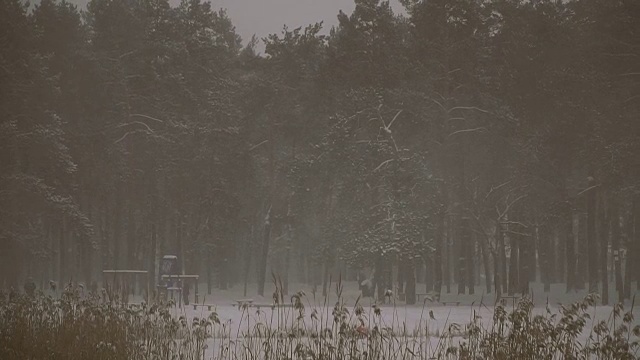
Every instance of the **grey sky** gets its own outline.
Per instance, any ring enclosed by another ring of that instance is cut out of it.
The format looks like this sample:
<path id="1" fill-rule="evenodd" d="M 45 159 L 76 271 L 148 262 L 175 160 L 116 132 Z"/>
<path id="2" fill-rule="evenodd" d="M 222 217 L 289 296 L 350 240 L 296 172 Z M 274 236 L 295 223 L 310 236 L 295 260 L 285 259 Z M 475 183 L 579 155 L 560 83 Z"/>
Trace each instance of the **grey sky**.
<path id="1" fill-rule="evenodd" d="M 213 8 L 226 8 L 239 33 L 246 42 L 254 33 L 260 38 L 272 33 L 279 33 L 285 24 L 291 29 L 321 21 L 323 20 L 325 31 L 337 24 L 337 15 L 339 10 L 343 10 L 347 15 L 351 13 L 355 7 L 353 0 L 211 0 Z M 394 7 L 397 11 L 401 8 L 397 0 L 393 0 Z"/>
<path id="2" fill-rule="evenodd" d="M 321 21 L 323 21 L 325 32 L 337 23 L 337 14 L 340 9 L 349 15 L 355 7 L 354 0 L 210 0 L 214 9 L 226 8 L 244 43 L 255 33 L 260 39 L 272 33 L 280 33 L 285 24 L 291 29 Z M 401 11 L 402 7 L 397 0 L 390 0 L 396 12 Z M 70 0 L 84 8 L 89 0 Z M 169 0 L 175 4 L 180 0 Z"/>

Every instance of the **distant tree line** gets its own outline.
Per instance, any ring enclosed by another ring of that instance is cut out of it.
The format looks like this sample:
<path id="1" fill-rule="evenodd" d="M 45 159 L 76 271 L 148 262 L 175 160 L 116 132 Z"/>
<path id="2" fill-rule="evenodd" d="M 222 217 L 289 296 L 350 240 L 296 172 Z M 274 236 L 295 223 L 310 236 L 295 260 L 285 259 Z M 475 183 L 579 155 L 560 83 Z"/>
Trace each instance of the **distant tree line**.
<path id="1" fill-rule="evenodd" d="M 266 37 L 264 57 L 256 54 L 256 37 L 243 46 L 227 13 L 199 0 L 183 0 L 174 8 L 165 0 L 92 0 L 82 12 L 66 1 L 44 0 L 30 8 L 19 0 L 0 0 L 0 276 L 3 286 L 16 286 L 28 275 L 45 284 L 46 280 L 99 282 L 103 268 L 148 270 L 154 283 L 162 254 L 177 254 L 185 273 L 200 274 L 212 290 L 257 281 L 261 295 L 272 272 L 282 278 L 286 292 L 289 280 L 321 286 L 326 293 L 329 278 L 373 268 L 373 282 L 381 296 L 387 288 L 398 289 L 413 304 L 416 292 L 474 292 L 474 285 L 485 284 L 487 293 L 527 293 L 531 281 L 566 284 L 566 290 L 585 289 L 602 292 L 604 303 L 629 297 L 640 273 L 640 2 L 633 0 L 522 1 L 518 0 L 401 0 L 407 13 L 395 15 L 387 1 L 356 0 L 353 14 L 337 13 L 339 23 L 326 34 L 318 23 Z M 610 286 L 617 290 L 619 299 L 607 299 Z"/>

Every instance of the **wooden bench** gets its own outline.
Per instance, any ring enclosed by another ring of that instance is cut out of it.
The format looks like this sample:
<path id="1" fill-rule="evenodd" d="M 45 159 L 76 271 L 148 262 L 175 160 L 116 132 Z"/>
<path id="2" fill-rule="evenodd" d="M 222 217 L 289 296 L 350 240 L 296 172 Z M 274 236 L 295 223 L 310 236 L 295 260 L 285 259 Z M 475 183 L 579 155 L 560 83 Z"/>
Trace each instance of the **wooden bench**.
<path id="1" fill-rule="evenodd" d="M 423 299 L 422 302 L 426 301 L 425 300 L 425 299 L 429 299 L 431 301 L 435 300 L 435 294 L 433 293 L 416 293 L 416 301 L 419 302 L 420 302 L 421 297 Z"/>
<path id="2" fill-rule="evenodd" d="M 236 304 L 233 304 L 234 307 L 238 307 L 240 309 L 244 307 L 248 307 L 255 308 L 259 310 L 261 308 L 278 308 L 291 307 L 294 305 L 292 304 L 278 304 L 258 303 L 260 304 L 253 303 L 253 300 L 249 301 L 240 301 L 236 300 Z"/>
<path id="3" fill-rule="evenodd" d="M 236 306 L 239 308 L 243 307 L 244 306 L 251 307 L 254 301 L 253 299 L 240 299 L 234 301 L 237 303 L 232 306 Z"/>
<path id="4" fill-rule="evenodd" d="M 515 295 L 511 296 L 500 296 L 502 297 L 499 299 L 503 299 L 506 301 L 504 302 L 511 300 L 513 304 L 516 304 L 521 298 L 521 296 Z"/>
<path id="5" fill-rule="evenodd" d="M 458 306 L 460 305 L 460 301 L 440 301 L 440 303 L 446 306 L 449 304 L 456 304 L 454 305 Z"/>
<path id="6" fill-rule="evenodd" d="M 210 311 L 212 310 L 212 307 L 216 306 L 213 304 L 193 304 L 193 309 L 196 310 L 197 310 L 197 307 L 207 307 L 207 310 Z"/>

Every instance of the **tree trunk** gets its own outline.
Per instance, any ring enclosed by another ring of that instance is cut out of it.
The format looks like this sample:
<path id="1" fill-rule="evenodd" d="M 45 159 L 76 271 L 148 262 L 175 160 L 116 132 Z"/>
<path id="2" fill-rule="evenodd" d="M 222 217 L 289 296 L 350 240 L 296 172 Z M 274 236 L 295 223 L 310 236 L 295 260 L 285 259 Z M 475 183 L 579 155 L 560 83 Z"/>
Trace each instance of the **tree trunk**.
<path id="1" fill-rule="evenodd" d="M 451 293 L 451 265 L 452 261 L 451 248 L 452 248 L 451 244 L 453 237 L 452 233 L 453 225 L 452 216 L 446 216 L 446 223 L 445 228 L 446 234 L 444 238 L 443 251 L 444 249 L 444 257 L 443 255 L 444 262 L 443 266 L 444 272 L 444 279 L 446 287 L 446 291 L 448 294 Z"/>
<path id="2" fill-rule="evenodd" d="M 464 294 L 466 286 L 466 278 L 468 274 L 466 256 L 468 251 L 467 248 L 470 244 L 465 228 L 466 228 L 463 224 L 458 215 L 456 215 L 455 224 L 455 238 L 457 263 L 457 276 L 456 280 L 458 285 L 458 294 Z"/>
<path id="3" fill-rule="evenodd" d="M 572 291 L 576 289 L 576 262 L 575 241 L 574 226 L 573 217 L 569 209 L 566 216 L 564 228 L 565 243 L 566 267 L 566 292 Z"/>
<path id="4" fill-rule="evenodd" d="M 265 217 L 263 233 L 262 252 L 260 260 L 260 265 L 258 271 L 258 295 L 264 296 L 265 282 L 266 280 L 267 262 L 269 251 L 270 238 L 271 230 L 271 223 L 270 219 L 271 211 L 270 207 Z"/>
<path id="5" fill-rule="evenodd" d="M 327 296 L 328 292 L 330 272 L 330 267 L 329 262 L 325 261 L 323 266 L 324 266 L 323 276 L 322 287 L 322 296 L 325 297 Z"/>
<path id="6" fill-rule="evenodd" d="M 633 277 L 629 280 L 636 281 L 636 291 L 640 288 L 639 284 L 640 278 L 638 275 L 638 272 L 640 265 L 638 265 L 638 259 L 640 256 L 640 194 L 636 194 L 633 200 L 633 213 L 634 231 L 632 239 L 631 237 L 632 245 L 631 247 L 632 251 L 632 262 L 633 266 L 632 271 Z"/>
<path id="7" fill-rule="evenodd" d="M 500 223 L 496 224 L 496 228 L 497 227 L 495 235 L 496 235 L 496 246 L 495 269 L 495 276 L 496 298 L 499 299 L 504 292 L 507 291 L 507 286 L 506 253 L 504 237 L 505 236 L 504 232 Z"/>
<path id="8" fill-rule="evenodd" d="M 596 219 L 597 215 L 596 210 L 596 189 L 591 189 L 586 193 L 587 209 L 587 218 L 586 249 L 588 257 L 588 273 L 589 293 L 597 293 L 598 289 L 598 276 L 597 253 L 598 249 L 596 229 Z M 594 181 L 590 177 L 589 186 L 593 186 Z"/>
<path id="9" fill-rule="evenodd" d="M 405 263 L 406 264 L 405 268 L 406 272 L 406 286 L 405 297 L 407 305 L 412 305 L 416 303 L 416 292 L 415 261 L 412 259 L 407 259 Z"/>
<path id="10" fill-rule="evenodd" d="M 466 272 L 465 273 L 466 283 L 468 290 L 469 294 L 475 294 L 475 273 L 474 275 L 475 265 L 474 261 L 476 246 L 476 237 L 471 234 L 470 220 L 468 218 L 464 218 L 461 223 L 462 229 L 462 235 L 461 240 L 463 253 L 465 254 L 465 267 Z"/>
<path id="11" fill-rule="evenodd" d="M 59 254 L 59 265 L 58 263 L 59 274 L 58 289 L 62 290 L 66 281 L 66 247 L 67 245 L 65 240 L 66 232 L 66 219 L 64 215 L 63 215 L 60 229 L 59 238 L 58 250 Z"/>
<path id="12" fill-rule="evenodd" d="M 482 263 L 485 275 L 485 290 L 487 294 L 490 294 L 492 290 L 492 278 L 491 269 L 490 256 L 489 252 L 488 245 L 486 238 L 484 238 L 479 242 L 482 259 Z"/>
<path id="13" fill-rule="evenodd" d="M 207 249 L 205 264 L 207 288 L 207 294 L 210 295 L 212 294 L 213 281 L 212 276 L 212 258 L 211 249 Z"/>
<path id="14" fill-rule="evenodd" d="M 127 228 L 126 241 L 123 247 L 123 249 L 126 255 L 126 269 L 131 270 L 136 269 L 135 263 L 136 253 L 136 249 L 135 245 L 136 239 L 135 223 L 133 211 L 133 206 L 132 202 L 129 202 L 127 212 Z"/>
<path id="15" fill-rule="evenodd" d="M 585 290 L 585 282 L 588 281 L 588 261 L 586 245 L 586 232 L 587 234 L 586 226 L 587 222 L 581 218 L 581 213 L 576 213 L 574 216 L 575 228 L 574 233 L 576 248 L 576 262 L 575 287 L 578 290 Z"/>
<path id="16" fill-rule="evenodd" d="M 440 298 L 442 287 L 443 276 L 442 272 L 443 268 L 442 269 L 443 263 L 442 264 L 443 254 L 443 246 L 446 239 L 445 218 L 444 214 L 441 214 L 435 239 L 434 268 L 434 288 L 437 298 Z M 427 265 L 427 270 L 429 267 Z"/>
<path id="17" fill-rule="evenodd" d="M 615 287 L 618 294 L 618 302 L 620 303 L 624 302 L 624 288 L 622 274 L 620 252 L 620 227 L 619 204 L 618 199 L 614 198 L 611 204 L 611 237 L 613 257 L 613 264 L 615 276 Z"/>
<path id="18" fill-rule="evenodd" d="M 384 277 L 385 278 L 384 262 L 383 255 L 379 254 L 375 264 L 374 277 L 374 282 L 372 292 L 374 294 L 377 288 L 377 300 L 379 301 L 384 299 L 385 286 L 384 281 L 385 283 Z"/>
<path id="19" fill-rule="evenodd" d="M 566 264 L 565 247 L 562 240 L 560 234 L 561 234 L 560 225 L 555 224 L 553 228 L 553 256 L 555 267 L 554 265 L 555 270 L 553 280 L 551 280 L 555 283 L 560 283 L 564 282 L 564 276 L 566 269 Z"/>
<path id="20" fill-rule="evenodd" d="M 244 245 L 244 259 L 243 282 L 243 296 L 245 297 L 247 296 L 247 292 L 251 262 L 252 256 L 251 245 L 250 247 L 251 242 L 254 238 L 254 228 L 252 225 L 251 231 L 247 239 L 245 234 Z"/>
<path id="21" fill-rule="evenodd" d="M 501 261 L 502 261 L 500 256 L 499 256 L 498 253 L 494 254 L 494 283 L 496 294 L 496 302 L 497 302 L 501 299 L 503 291 L 502 282 L 502 274 L 501 276 L 502 271 L 501 266 L 502 266 Z"/>
<path id="22" fill-rule="evenodd" d="M 546 293 L 550 292 L 551 281 L 552 277 L 552 267 L 554 266 L 553 253 L 551 250 L 551 246 L 552 242 L 550 238 L 550 234 L 546 231 L 541 235 L 540 226 L 536 225 L 535 232 L 535 236 L 539 245 L 537 255 L 538 263 L 541 279 L 543 283 L 544 292 Z M 549 229 L 546 226 L 545 229 Z"/>
<path id="23" fill-rule="evenodd" d="M 625 264 L 624 291 L 626 300 L 631 298 L 631 282 L 636 280 L 636 290 L 638 287 L 638 278 L 636 274 L 637 268 L 636 262 L 639 254 L 638 243 L 640 240 L 640 195 L 636 195 L 632 200 L 632 207 L 630 217 L 628 221 L 629 223 L 627 234 L 627 254 Z"/>
<path id="24" fill-rule="evenodd" d="M 509 235 L 510 245 L 509 272 L 508 275 L 509 280 L 508 283 L 508 295 L 512 296 L 518 288 L 518 282 L 519 276 L 518 272 L 519 266 L 518 262 L 519 260 L 519 245 L 515 235 L 511 234 Z"/>
<path id="25" fill-rule="evenodd" d="M 602 287 L 601 296 L 602 305 L 608 305 L 609 301 L 609 282 L 608 259 L 609 237 L 609 223 L 606 198 L 607 193 L 601 192 L 599 197 L 599 201 L 597 209 L 599 222 L 598 231 L 597 230 L 600 243 L 600 275 Z"/>
<path id="26" fill-rule="evenodd" d="M 149 269 L 149 274 L 147 278 L 148 283 L 147 288 L 153 291 L 158 273 L 159 268 L 158 267 L 159 262 L 158 261 L 160 255 L 158 250 L 159 250 L 157 242 L 157 228 L 155 222 L 151 224 L 151 253 L 150 255 L 151 259 Z M 151 301 L 150 300 L 151 294 L 147 294 L 148 297 L 147 302 Z M 156 222 L 156 219 L 151 220 Z"/>
<path id="27" fill-rule="evenodd" d="M 282 291 L 284 295 L 288 295 L 290 293 L 288 292 L 289 286 L 289 280 L 290 258 L 290 253 L 291 251 L 289 247 L 286 250 L 286 252 L 284 262 L 284 268 L 282 273 L 283 279 L 283 287 Z"/>
<path id="28" fill-rule="evenodd" d="M 424 274 L 425 292 L 428 293 L 434 291 L 436 288 L 436 271 L 435 266 L 436 260 L 435 262 L 434 254 L 425 254 L 424 257 Z M 414 266 L 415 268 L 415 263 Z"/>
<path id="29" fill-rule="evenodd" d="M 175 223 L 176 239 L 176 245 L 178 256 L 178 261 L 180 265 L 179 268 L 180 274 L 185 274 L 185 263 L 184 248 L 183 241 L 184 243 L 183 234 L 183 217 L 179 209 L 176 213 Z"/>
<path id="30" fill-rule="evenodd" d="M 405 273 L 407 271 L 405 263 L 401 261 L 398 265 L 397 276 L 397 289 L 398 295 L 404 293 Z"/>
<path id="31" fill-rule="evenodd" d="M 520 290 L 521 295 L 524 296 L 528 295 L 530 291 L 529 287 L 531 279 L 532 269 L 532 253 L 531 249 L 533 244 L 532 243 L 532 239 L 521 235 L 515 235 L 514 237 L 518 238 L 519 248 L 519 257 L 518 262 L 520 266 L 518 286 Z"/>
<path id="32" fill-rule="evenodd" d="M 120 194 L 119 185 L 116 185 L 117 187 L 115 195 L 116 196 L 113 220 L 113 233 L 113 244 L 114 248 L 112 256 L 112 269 L 118 270 L 122 270 L 120 259 L 121 227 L 122 229 L 121 222 L 122 202 Z"/>

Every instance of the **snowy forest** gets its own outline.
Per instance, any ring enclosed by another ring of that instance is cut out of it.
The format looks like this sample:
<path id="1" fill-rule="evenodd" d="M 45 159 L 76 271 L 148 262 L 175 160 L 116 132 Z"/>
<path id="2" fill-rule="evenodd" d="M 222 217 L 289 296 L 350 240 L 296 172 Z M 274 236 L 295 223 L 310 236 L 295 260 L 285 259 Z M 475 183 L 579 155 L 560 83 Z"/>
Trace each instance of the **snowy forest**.
<path id="1" fill-rule="evenodd" d="M 401 0 L 404 12 L 395 14 L 387 1 L 357 0 L 352 14 L 336 10 L 338 25 L 329 29 L 318 23 L 261 38 L 241 39 L 227 13 L 199 0 L 91 0 L 85 10 L 62 0 L 44 0 L 32 6 L 19 0 L 0 0 L 0 287 L 20 287 L 29 276 L 43 289 L 50 281 L 100 283 L 104 269 L 147 270 L 152 289 L 157 281 L 159 261 L 165 255 L 177 255 L 184 274 L 198 274 L 208 292 L 255 283 L 260 296 L 273 274 L 283 282 L 285 295 L 291 282 L 311 285 L 326 293 L 330 277 L 361 281 L 371 275 L 380 295 L 387 289 L 400 289 L 409 304 L 416 302 L 416 293 L 469 293 L 478 285 L 491 294 L 527 293 L 530 283 L 563 284 L 567 292 L 582 289 L 600 293 L 604 304 L 631 297 L 640 277 L 640 2 L 636 0 L 492 0 Z"/>

